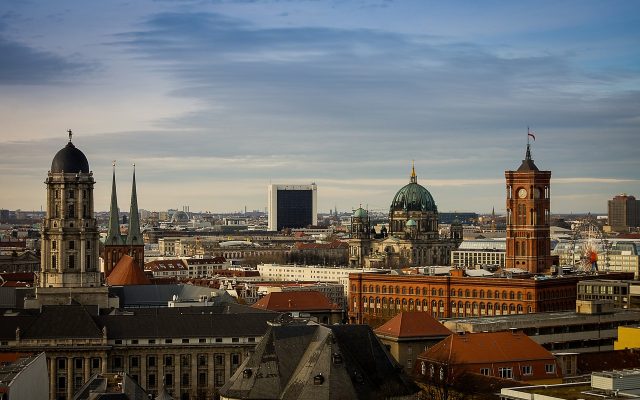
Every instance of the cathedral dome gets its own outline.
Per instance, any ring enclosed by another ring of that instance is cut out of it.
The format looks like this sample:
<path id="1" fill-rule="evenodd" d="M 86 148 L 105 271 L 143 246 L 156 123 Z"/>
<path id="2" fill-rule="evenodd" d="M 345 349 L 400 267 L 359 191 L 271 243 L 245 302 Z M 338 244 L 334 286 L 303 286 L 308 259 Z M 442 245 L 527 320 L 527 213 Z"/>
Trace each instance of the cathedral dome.
<path id="1" fill-rule="evenodd" d="M 51 169 L 51 173 L 59 173 L 63 172 L 68 173 L 76 173 L 78 172 L 89 173 L 89 164 L 87 159 L 83 152 L 76 148 L 70 140 L 67 145 L 56 154 L 52 162 Z"/>
<path id="2" fill-rule="evenodd" d="M 390 207 L 391 211 L 432 211 L 437 212 L 437 207 L 433 198 L 429 191 L 414 180 L 413 178 L 410 183 L 401 188 L 396 194 Z"/>

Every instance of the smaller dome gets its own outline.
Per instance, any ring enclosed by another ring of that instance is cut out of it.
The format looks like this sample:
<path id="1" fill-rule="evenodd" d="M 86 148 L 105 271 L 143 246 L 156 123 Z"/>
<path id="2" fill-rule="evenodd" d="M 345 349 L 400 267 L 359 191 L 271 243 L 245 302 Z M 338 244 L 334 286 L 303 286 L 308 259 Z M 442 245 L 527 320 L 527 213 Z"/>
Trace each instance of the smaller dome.
<path id="1" fill-rule="evenodd" d="M 89 173 L 89 164 L 87 159 L 83 152 L 76 148 L 70 140 L 67 145 L 56 154 L 52 162 L 51 169 L 51 173 L 59 173 L 63 172 L 68 173 L 75 173 L 80 172 L 85 173 Z"/>
<path id="2" fill-rule="evenodd" d="M 356 209 L 353 215 L 353 217 L 358 218 L 366 218 L 368 214 L 367 211 L 360 207 L 361 208 Z"/>
<path id="3" fill-rule="evenodd" d="M 184 211 L 178 211 L 173 214 L 171 221 L 173 223 L 184 223 L 189 222 L 190 218 L 188 214 Z"/>
<path id="4" fill-rule="evenodd" d="M 417 224 L 415 220 L 411 219 L 410 219 L 406 222 L 406 226 L 409 227 L 413 227 L 417 226 Z"/>

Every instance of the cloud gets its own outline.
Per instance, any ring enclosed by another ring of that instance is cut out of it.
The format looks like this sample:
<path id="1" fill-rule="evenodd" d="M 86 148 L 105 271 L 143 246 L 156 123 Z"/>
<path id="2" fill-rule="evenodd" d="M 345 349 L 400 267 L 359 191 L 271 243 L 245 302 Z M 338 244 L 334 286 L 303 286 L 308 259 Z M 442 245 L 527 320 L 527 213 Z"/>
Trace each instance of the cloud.
<path id="1" fill-rule="evenodd" d="M 91 64 L 68 59 L 47 51 L 38 50 L 20 43 L 8 40 L 0 35 L 0 54 L 2 54 L 2 61 L 0 65 L 0 85 L 23 85 L 52 84 L 62 84 L 79 74 L 84 74 L 94 69 Z"/>

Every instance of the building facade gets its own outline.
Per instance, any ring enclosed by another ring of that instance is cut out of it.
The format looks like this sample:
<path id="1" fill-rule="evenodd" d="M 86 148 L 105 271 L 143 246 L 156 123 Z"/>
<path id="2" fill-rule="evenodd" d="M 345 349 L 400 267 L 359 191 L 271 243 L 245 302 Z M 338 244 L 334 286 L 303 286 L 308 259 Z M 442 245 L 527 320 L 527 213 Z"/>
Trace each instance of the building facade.
<path id="1" fill-rule="evenodd" d="M 253 350 L 268 327 L 267 321 L 276 318 L 278 314 L 237 305 L 182 308 L 151 308 L 112 311 L 108 314 L 100 314 L 92 307 L 67 305 L 63 306 L 45 306 L 40 310 L 21 311 L 0 316 L 0 324 L 7 329 L 2 329 L 0 352 L 38 353 L 44 351 L 47 357 L 49 378 L 49 400 L 72 400 L 75 392 L 96 373 L 127 373 L 149 393 L 156 395 L 163 385 L 175 399 L 211 399 Z"/>
<path id="2" fill-rule="evenodd" d="M 288 228 L 302 228 L 317 225 L 317 186 L 313 183 L 309 185 L 282 185 L 272 184 L 268 186 L 268 231 L 278 231 Z"/>
<path id="3" fill-rule="evenodd" d="M 349 265 L 353 268 L 362 267 L 391 269 L 407 267 L 438 265 L 449 265 L 451 252 L 457 248 L 462 241 L 462 225 L 457 221 L 453 222 L 449 237 L 441 237 L 439 233 L 437 206 L 430 192 L 418 183 L 415 168 L 412 168 L 410 182 L 399 190 L 394 197 L 390 207 L 388 229 L 384 229 L 377 235 L 371 227 L 368 211 L 360 207 L 354 211 L 350 225 L 349 254 Z"/>
<path id="4" fill-rule="evenodd" d="M 456 269 L 448 276 L 372 274 L 366 273 L 354 273 L 349 275 L 349 322 L 354 323 L 370 323 L 375 324 L 386 321 L 402 311 L 418 311 L 427 312 L 438 319 L 468 316 L 478 317 L 518 314 L 528 314 L 549 311 L 563 311 L 575 309 L 577 283 L 582 280 L 593 279 L 597 276 L 565 276 L 545 279 L 525 278 L 475 278 L 462 276 L 462 270 Z M 629 279 L 630 274 L 599 275 L 615 279 Z"/>
<path id="5" fill-rule="evenodd" d="M 535 273 L 541 273 L 548 272 L 552 265 L 550 237 L 550 185 L 551 171 L 540 171 L 531 158 L 530 146 L 528 143 L 525 158 L 517 171 L 505 171 L 507 200 L 506 198 L 507 220 L 506 267 L 523 269 Z"/>
<path id="6" fill-rule="evenodd" d="M 621 194 L 608 201 L 608 211 L 609 225 L 611 229 L 617 232 L 628 232 L 631 228 L 640 227 L 640 200 L 638 200 L 633 196 L 625 194 Z"/>

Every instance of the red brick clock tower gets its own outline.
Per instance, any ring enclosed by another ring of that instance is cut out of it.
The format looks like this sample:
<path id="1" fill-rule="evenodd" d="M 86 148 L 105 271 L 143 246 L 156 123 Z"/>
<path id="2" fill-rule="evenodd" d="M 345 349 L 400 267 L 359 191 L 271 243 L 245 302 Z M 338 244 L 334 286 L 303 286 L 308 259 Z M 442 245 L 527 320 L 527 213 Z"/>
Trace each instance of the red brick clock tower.
<path id="1" fill-rule="evenodd" d="M 551 171 L 540 171 L 531 159 L 530 144 L 527 143 L 526 156 L 519 168 L 515 171 L 505 171 L 507 200 L 506 198 L 507 220 L 506 251 L 506 267 L 523 269 L 535 273 L 541 273 L 548 272 L 552 265 L 552 258 L 550 254 L 550 183 Z"/>

